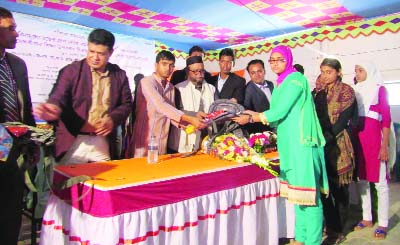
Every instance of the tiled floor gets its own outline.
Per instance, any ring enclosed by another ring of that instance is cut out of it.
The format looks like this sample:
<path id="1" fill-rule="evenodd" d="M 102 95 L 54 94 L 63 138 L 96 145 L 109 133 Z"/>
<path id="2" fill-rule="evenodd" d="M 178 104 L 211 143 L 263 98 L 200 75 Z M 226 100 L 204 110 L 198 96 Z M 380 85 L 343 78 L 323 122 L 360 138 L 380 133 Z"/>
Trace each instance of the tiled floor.
<path id="1" fill-rule="evenodd" d="M 389 222 L 389 228 L 387 237 L 383 240 L 378 240 L 373 237 L 373 231 L 377 228 L 377 224 L 372 228 L 366 228 L 360 231 L 351 232 L 347 235 L 346 240 L 341 244 L 346 245 L 366 245 L 373 244 L 392 245 L 396 245 L 400 244 L 400 182 L 391 182 L 390 185 L 390 199 Z M 361 217 L 360 213 L 353 217 Z M 356 212 L 351 212 L 357 214 L 357 210 Z M 352 220 L 356 222 L 359 220 Z"/>
<path id="2" fill-rule="evenodd" d="M 393 182 L 389 184 L 390 188 L 390 199 L 389 222 L 389 228 L 387 237 L 383 240 L 378 240 L 373 237 L 373 233 L 377 226 L 377 224 L 372 228 L 366 228 L 360 231 L 351 231 L 346 235 L 346 239 L 340 244 L 347 245 L 400 245 L 400 182 Z M 349 214 L 348 225 L 347 224 L 348 229 L 352 227 L 357 224 L 360 220 L 362 216 L 362 211 L 360 205 L 351 205 Z M 282 242 L 281 245 L 290 244 Z"/>

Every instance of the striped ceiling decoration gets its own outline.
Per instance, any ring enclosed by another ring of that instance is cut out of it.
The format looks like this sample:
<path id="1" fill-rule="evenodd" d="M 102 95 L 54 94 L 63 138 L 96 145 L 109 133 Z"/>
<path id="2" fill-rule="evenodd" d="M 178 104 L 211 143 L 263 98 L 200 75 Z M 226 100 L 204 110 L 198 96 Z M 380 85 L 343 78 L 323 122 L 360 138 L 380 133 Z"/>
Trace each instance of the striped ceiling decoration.
<path id="1" fill-rule="evenodd" d="M 243 45 L 297 32 L 307 32 L 312 28 L 322 28 L 328 26 L 341 26 L 400 13 L 400 0 L 370 0 L 366 1 L 352 0 L 202 0 L 174 0 L 170 1 L 150 0 L 2 0 L 0 5 L 17 12 L 35 15 L 78 24 L 94 28 L 100 27 L 119 33 L 155 40 L 166 46 L 184 53 L 193 45 L 198 45 L 207 50 L 216 50 L 227 46 Z"/>

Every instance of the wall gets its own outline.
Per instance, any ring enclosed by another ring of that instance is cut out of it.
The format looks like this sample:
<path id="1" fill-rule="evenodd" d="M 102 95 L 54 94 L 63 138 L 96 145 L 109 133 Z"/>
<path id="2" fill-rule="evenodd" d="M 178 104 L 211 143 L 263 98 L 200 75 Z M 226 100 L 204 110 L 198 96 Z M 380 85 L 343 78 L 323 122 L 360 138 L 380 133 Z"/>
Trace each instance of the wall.
<path id="1" fill-rule="evenodd" d="M 18 42 L 15 48 L 7 51 L 15 54 L 24 59 L 28 67 L 31 96 L 34 103 L 38 103 L 46 101 L 49 93 L 58 76 L 58 72 L 61 68 L 75 60 L 80 60 L 86 57 L 87 49 L 87 39 L 88 35 L 93 29 L 64 22 L 28 15 L 17 13 L 13 13 L 15 19 L 18 26 Z M 114 33 L 116 40 L 114 47 L 114 51 L 109 62 L 117 64 L 126 71 L 128 77 L 130 82 L 131 89 L 134 89 L 134 75 L 139 72 L 149 76 L 154 68 L 154 58 L 155 42 L 153 41 Z"/>

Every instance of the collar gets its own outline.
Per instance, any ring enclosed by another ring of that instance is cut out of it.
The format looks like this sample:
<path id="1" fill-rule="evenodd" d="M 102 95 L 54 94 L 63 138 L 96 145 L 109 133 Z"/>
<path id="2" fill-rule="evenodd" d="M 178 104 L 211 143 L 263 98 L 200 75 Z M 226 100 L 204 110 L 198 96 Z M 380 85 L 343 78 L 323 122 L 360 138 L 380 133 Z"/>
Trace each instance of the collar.
<path id="1" fill-rule="evenodd" d="M 155 72 L 153 72 L 153 77 L 155 81 L 156 79 L 157 83 L 159 83 L 162 87 L 165 82 L 165 87 L 167 87 L 169 83 L 168 79 L 164 80 L 163 80 L 159 77 L 157 76 Z"/>
<path id="2" fill-rule="evenodd" d="M 264 80 L 265 81 L 261 84 L 259 84 L 253 81 L 254 84 L 260 88 L 268 88 L 268 83 Z"/>
<path id="3" fill-rule="evenodd" d="M 5 52 L 1 55 L 0 60 L 0 62 L 4 62 L 2 61 L 5 60 L 6 56 L 6 52 Z"/>
<path id="4" fill-rule="evenodd" d="M 224 79 L 221 78 L 221 73 L 219 73 L 218 76 L 218 82 L 220 80 L 225 81 L 229 78 L 230 74 Z"/>
<path id="5" fill-rule="evenodd" d="M 191 87 L 192 86 L 194 88 L 196 88 L 196 86 L 192 81 L 188 80 L 187 80 Z M 203 90 L 205 82 L 204 78 L 202 82 L 201 81 L 202 90 Z"/>
<path id="6" fill-rule="evenodd" d="M 90 68 L 90 69 L 92 73 L 94 72 L 101 76 L 102 77 L 106 77 L 109 75 L 109 71 L 106 66 L 106 70 L 105 72 L 101 72 L 97 71 L 91 67 Z"/>

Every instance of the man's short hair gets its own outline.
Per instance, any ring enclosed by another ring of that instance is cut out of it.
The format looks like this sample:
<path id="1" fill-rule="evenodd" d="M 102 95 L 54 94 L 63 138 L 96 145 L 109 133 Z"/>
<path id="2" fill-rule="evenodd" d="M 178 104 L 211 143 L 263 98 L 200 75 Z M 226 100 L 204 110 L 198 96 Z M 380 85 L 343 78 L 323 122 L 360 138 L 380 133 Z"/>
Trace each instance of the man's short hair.
<path id="1" fill-rule="evenodd" d="M 304 74 L 304 67 L 302 65 L 298 64 L 294 64 L 293 67 L 299 72 L 303 74 Z"/>
<path id="2" fill-rule="evenodd" d="M 144 78 L 144 75 L 142 73 L 138 73 L 134 76 L 134 80 L 135 84 L 137 84 L 141 81 L 140 80 Z"/>
<path id="3" fill-rule="evenodd" d="M 167 60 L 175 62 L 175 58 L 173 54 L 169 51 L 165 50 L 163 50 L 159 52 L 156 57 L 156 63 L 159 63 L 160 60 Z"/>
<path id="4" fill-rule="evenodd" d="M 104 29 L 95 29 L 90 33 L 88 38 L 88 42 L 93 43 L 98 45 L 102 45 L 107 46 L 110 51 L 113 50 L 113 47 L 115 43 L 115 39 L 114 35 L 110 32 Z"/>
<path id="5" fill-rule="evenodd" d="M 0 7 L 0 18 L 13 18 L 13 16 L 11 12 L 9 10 L 2 7 Z"/>
<path id="6" fill-rule="evenodd" d="M 189 51 L 189 55 L 190 57 L 192 53 L 195 52 L 200 52 L 204 54 L 204 50 L 199 46 L 196 45 L 196 46 L 191 47 Z"/>
<path id="7" fill-rule="evenodd" d="M 219 54 L 219 58 L 220 60 L 222 56 L 231 56 L 233 58 L 232 61 L 236 60 L 235 59 L 235 57 L 233 49 L 229 48 L 225 48 L 221 50 Z"/>
<path id="8" fill-rule="evenodd" d="M 255 60 L 252 60 L 248 63 L 246 68 L 247 72 L 249 72 L 249 68 L 250 66 L 255 64 L 259 64 L 261 65 L 263 69 L 265 69 L 264 62 L 262 60 L 258 59 L 253 59 Z"/>

